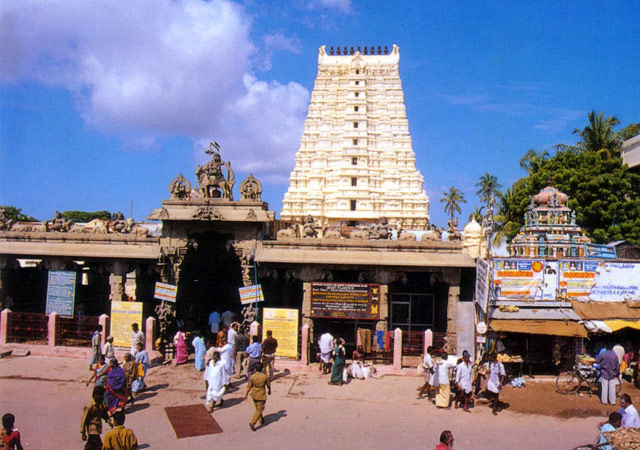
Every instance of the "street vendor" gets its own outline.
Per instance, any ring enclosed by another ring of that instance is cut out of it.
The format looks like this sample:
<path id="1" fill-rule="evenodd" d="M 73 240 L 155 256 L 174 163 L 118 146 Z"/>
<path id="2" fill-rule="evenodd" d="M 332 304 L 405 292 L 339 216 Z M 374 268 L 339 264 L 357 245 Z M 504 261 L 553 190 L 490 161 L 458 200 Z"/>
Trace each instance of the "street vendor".
<path id="1" fill-rule="evenodd" d="M 601 431 L 600 438 L 598 444 L 607 444 L 608 440 L 601 434 L 604 432 L 608 432 L 616 430 L 622 426 L 622 415 L 616 412 L 612 412 L 609 416 L 608 422 L 603 423 L 599 425 L 600 433 Z M 599 447 L 602 450 L 612 450 L 612 447 L 609 445 L 606 445 Z"/>

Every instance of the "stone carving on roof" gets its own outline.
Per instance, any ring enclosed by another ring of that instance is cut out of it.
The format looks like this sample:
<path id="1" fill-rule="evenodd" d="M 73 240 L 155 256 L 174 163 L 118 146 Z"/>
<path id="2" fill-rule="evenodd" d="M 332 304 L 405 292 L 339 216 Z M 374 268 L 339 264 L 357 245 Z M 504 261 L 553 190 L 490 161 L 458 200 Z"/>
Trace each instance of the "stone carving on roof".
<path id="1" fill-rule="evenodd" d="M 198 165 L 195 172 L 199 183 L 199 190 L 203 198 L 220 198 L 233 201 L 233 187 L 235 183 L 234 173 L 231 167 L 231 163 L 222 161 L 219 151 L 220 147 L 216 142 L 209 144 L 209 148 L 204 152 L 213 158 L 203 166 Z M 227 173 L 226 178 L 223 172 L 223 167 L 227 169 Z"/>
<path id="2" fill-rule="evenodd" d="M 388 219 L 385 217 L 381 217 L 379 223 L 372 226 L 370 232 L 370 239 L 391 239 L 391 230 Z"/>
<path id="3" fill-rule="evenodd" d="M 250 175 L 241 182 L 240 187 L 241 200 L 261 201 L 262 187 L 260 181 L 255 178 L 251 173 Z"/>
<path id="4" fill-rule="evenodd" d="M 202 206 L 192 215 L 193 219 L 198 220 L 221 220 L 224 218 L 218 209 L 211 206 Z"/>
<path id="5" fill-rule="evenodd" d="M 302 228 L 302 234 L 303 238 L 313 238 L 317 237 L 318 232 L 317 231 L 315 222 L 312 216 L 309 214 L 304 218 Z"/>
<path id="6" fill-rule="evenodd" d="M 14 222 L 14 221 L 6 217 L 4 209 L 0 209 L 0 231 L 8 231 L 12 226 Z"/>
<path id="7" fill-rule="evenodd" d="M 186 200 L 190 198 L 191 189 L 191 185 L 189 181 L 181 173 L 170 183 L 169 189 L 172 199 L 177 199 Z"/>
<path id="8" fill-rule="evenodd" d="M 297 238 L 296 225 L 294 224 L 290 224 L 287 228 L 279 230 L 276 235 L 276 239 L 279 240 L 284 240 Z"/>
<path id="9" fill-rule="evenodd" d="M 447 228 L 448 237 L 447 237 L 449 241 L 462 241 L 462 233 L 457 228 L 458 224 L 458 220 L 459 219 L 455 218 L 452 220 L 448 221 L 448 230 Z"/>
<path id="10" fill-rule="evenodd" d="M 50 231 L 65 232 L 69 231 L 72 224 L 72 221 L 63 217 L 59 211 L 55 211 L 55 218 L 44 222 L 45 227 L 45 231 Z"/>

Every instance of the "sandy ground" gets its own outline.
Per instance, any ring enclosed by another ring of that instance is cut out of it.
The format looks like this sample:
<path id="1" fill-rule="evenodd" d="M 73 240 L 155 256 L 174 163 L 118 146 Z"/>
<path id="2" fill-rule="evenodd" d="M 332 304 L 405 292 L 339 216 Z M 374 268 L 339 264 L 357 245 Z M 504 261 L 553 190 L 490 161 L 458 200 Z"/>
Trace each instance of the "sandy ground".
<path id="1" fill-rule="evenodd" d="M 557 395 L 552 378 L 529 380 L 526 388 L 505 388 L 502 397 L 507 408 L 495 418 L 486 405 L 479 403 L 469 414 L 458 410 L 438 410 L 426 400 L 416 400 L 416 390 L 422 379 L 414 376 L 386 376 L 365 381 L 354 381 L 341 387 L 327 385 L 327 377 L 315 372 L 289 372 L 281 362 L 265 412 L 266 425 L 253 433 L 247 425 L 254 409 L 250 401 L 241 402 L 247 383 L 243 380 L 235 382 L 238 389 L 226 395 L 224 408 L 214 411 L 214 417 L 224 431 L 219 434 L 177 439 L 163 409 L 167 406 L 188 405 L 204 402 L 204 386 L 201 373 L 196 372 L 191 364 L 177 367 L 163 366 L 151 368 L 146 381 L 150 387 L 128 411 L 126 426 L 135 430 L 141 448 L 168 449 L 252 448 L 343 449 L 434 448 L 443 429 L 451 429 L 455 438 L 455 449 L 571 449 L 576 445 L 593 441 L 597 435 L 596 426 L 614 408 L 601 405 L 597 397 Z M 89 375 L 85 360 L 30 356 L 0 360 L 0 413 L 11 412 L 17 416 L 16 426 L 21 430 L 25 449 L 65 449 L 82 448 L 79 425 L 83 406 L 89 401 L 91 389 L 84 384 Z M 622 390 L 628 392 L 640 405 L 640 391 L 626 383 Z"/>

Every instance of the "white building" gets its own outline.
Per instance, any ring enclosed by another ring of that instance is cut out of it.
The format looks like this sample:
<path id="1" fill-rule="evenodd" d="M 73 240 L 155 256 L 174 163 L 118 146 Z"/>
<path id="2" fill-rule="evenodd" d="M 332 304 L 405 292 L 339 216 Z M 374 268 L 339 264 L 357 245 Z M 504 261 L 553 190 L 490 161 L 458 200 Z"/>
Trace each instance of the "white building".
<path id="1" fill-rule="evenodd" d="M 310 214 L 324 226 L 353 225 L 368 225 L 386 216 L 390 223 L 406 230 L 423 230 L 429 223 L 428 198 L 423 188 L 423 177 L 416 168 L 399 71 L 399 49 L 395 44 L 391 51 L 371 48 L 326 50 L 324 46 L 319 48 L 318 73 L 312 94 L 304 131 L 291 175 L 289 188 L 283 199 L 282 220 L 297 221 Z"/>
<path id="2" fill-rule="evenodd" d="M 622 158 L 625 164 L 626 164 L 631 168 L 635 167 L 640 166 L 640 134 L 634 137 L 627 140 L 622 143 Z"/>

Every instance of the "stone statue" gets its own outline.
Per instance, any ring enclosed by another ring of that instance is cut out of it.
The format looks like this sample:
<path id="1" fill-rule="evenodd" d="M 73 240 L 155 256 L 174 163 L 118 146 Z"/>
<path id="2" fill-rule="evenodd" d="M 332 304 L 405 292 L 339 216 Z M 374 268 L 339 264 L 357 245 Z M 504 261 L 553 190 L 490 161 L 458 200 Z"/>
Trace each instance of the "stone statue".
<path id="1" fill-rule="evenodd" d="M 401 230 L 398 230 L 398 235 L 397 240 L 400 241 L 416 241 L 416 235 L 403 229 L 399 229 Z"/>
<path id="2" fill-rule="evenodd" d="M 125 233 L 128 231 L 129 225 L 126 220 L 122 212 L 119 211 L 114 214 L 113 220 L 109 222 L 109 231 L 115 233 Z"/>
<path id="3" fill-rule="evenodd" d="M 370 239 L 391 239 L 391 231 L 389 225 L 388 219 L 386 217 L 382 217 L 379 223 L 371 227 L 371 234 Z"/>
<path id="4" fill-rule="evenodd" d="M 240 185 L 241 200 L 261 201 L 262 187 L 261 183 L 251 174 L 246 178 L 244 179 Z"/>
<path id="5" fill-rule="evenodd" d="M 441 242 L 442 240 L 442 231 L 435 226 L 435 224 L 431 224 L 430 233 L 426 233 L 422 235 L 421 240 L 424 241 L 432 241 Z"/>
<path id="6" fill-rule="evenodd" d="M 576 214 L 575 210 L 572 210 L 571 215 L 571 225 L 576 225 Z"/>
<path id="7" fill-rule="evenodd" d="M 339 227 L 334 227 L 330 228 L 324 229 L 323 236 L 324 239 L 340 239 L 342 238 Z"/>
<path id="8" fill-rule="evenodd" d="M 315 224 L 313 217 L 309 214 L 304 218 L 302 227 L 303 229 L 303 238 L 313 238 L 317 237 L 317 232 Z"/>
<path id="9" fill-rule="evenodd" d="M 462 240 L 462 236 L 461 232 L 457 229 L 458 222 L 457 218 L 453 218 L 455 219 L 449 221 L 448 224 L 448 230 L 447 228 L 448 236 L 448 240 L 451 241 L 460 241 Z"/>
<path id="10" fill-rule="evenodd" d="M 292 239 L 297 237 L 296 229 L 296 225 L 295 224 L 291 224 L 288 228 L 282 229 L 277 232 L 276 238 L 277 240 L 281 240 Z"/>
<path id="11" fill-rule="evenodd" d="M 181 173 L 170 183 L 169 189 L 172 199 L 179 199 L 183 200 L 190 199 L 191 185 L 189 181 Z"/>
<path id="12" fill-rule="evenodd" d="M 230 162 L 222 162 L 219 150 L 219 145 L 211 142 L 209 148 L 204 152 L 212 156 L 212 160 L 207 163 L 203 166 L 198 165 L 195 172 L 199 182 L 199 188 L 200 192 L 204 198 L 222 198 L 232 201 L 233 197 L 232 189 L 235 183 L 234 174 Z M 223 176 L 222 167 L 227 167 L 227 177 Z"/>
<path id="13" fill-rule="evenodd" d="M 0 209 L 0 231 L 9 231 L 13 225 L 14 221 L 6 217 L 4 209 Z"/>
<path id="14" fill-rule="evenodd" d="M 363 240 L 369 240 L 370 238 L 370 230 L 366 227 L 362 227 L 364 228 L 359 228 L 352 231 L 349 235 L 350 239 Z"/>
<path id="15" fill-rule="evenodd" d="M 60 212 L 56 210 L 55 214 L 55 218 L 48 221 L 44 222 L 45 227 L 45 231 L 50 231 L 67 232 L 73 223 L 68 219 L 64 218 Z"/>

